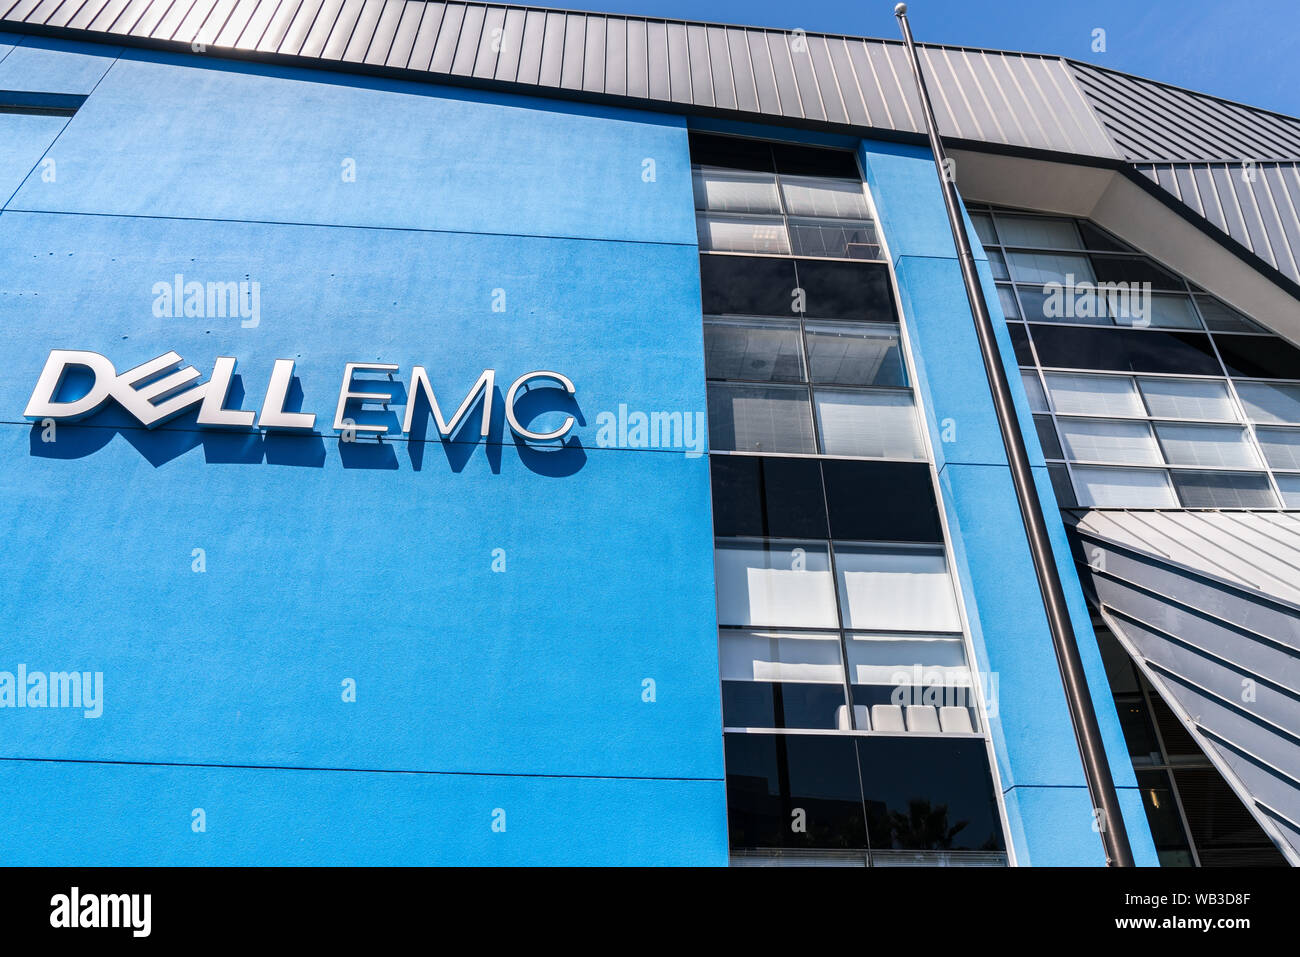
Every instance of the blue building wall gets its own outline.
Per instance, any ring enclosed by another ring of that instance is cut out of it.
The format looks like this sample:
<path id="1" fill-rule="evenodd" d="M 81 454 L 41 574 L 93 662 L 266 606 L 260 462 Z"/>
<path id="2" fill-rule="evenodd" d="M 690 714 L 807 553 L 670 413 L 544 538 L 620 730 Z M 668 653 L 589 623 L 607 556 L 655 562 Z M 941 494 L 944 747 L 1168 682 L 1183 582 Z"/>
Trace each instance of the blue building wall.
<path id="1" fill-rule="evenodd" d="M 676 118 L 205 59 L 24 40 L 0 54 L 0 87 L 91 94 L 74 118 L 0 116 L 4 209 L 0 216 L 0 271 L 8 368 L 0 381 L 6 468 L 0 471 L 0 519 L 9 574 L 0 579 L 0 670 L 103 672 L 103 715 L 42 708 L 0 711 L 1 863 L 727 863 L 707 459 L 690 448 L 605 447 L 597 429 L 603 411 L 705 412 L 698 276 L 685 124 Z M 196 429 L 193 411 L 149 433 L 115 407 L 47 436 L 20 416 L 50 349 L 93 349 L 123 370 L 173 349 L 207 377 L 217 356 L 237 356 L 244 409 L 257 409 L 275 359 L 296 360 L 294 400 L 318 416 L 315 435 L 255 435 Z M 448 413 L 485 367 L 497 370 L 496 412 L 488 442 L 340 440 L 330 427 L 345 361 L 398 362 L 395 418 L 412 364 L 426 365 Z M 516 376 L 539 368 L 564 373 L 578 387 L 574 401 L 542 388 L 528 409 L 541 429 L 572 412 L 580 422 L 565 449 L 523 446 L 502 423 L 500 394 Z M 258 318 L 155 316 L 155 283 L 185 280 L 259 282 Z"/>
<path id="2" fill-rule="evenodd" d="M 0 669 L 103 671 L 104 713 L 5 709 L 0 749 L 2 863 L 725 863 L 727 858 L 707 457 L 674 443 L 656 450 L 601 438 L 600 423 L 619 410 L 703 415 L 705 405 L 698 277 L 685 123 L 680 118 L 383 80 L 0 35 L 0 88 L 90 95 L 75 117 L 0 116 L 0 296 L 10 364 L 0 387 L 9 468 L 0 472 L 0 521 L 12 574 L 0 580 Z M 1101 863 L 1091 812 L 928 152 L 869 143 L 860 152 L 894 258 L 979 664 L 1000 679 L 993 739 L 1019 864 Z M 296 359 L 296 402 L 318 416 L 316 436 L 253 436 L 196 429 L 193 412 L 149 433 L 115 409 L 58 430 L 54 443 L 20 417 L 49 349 L 94 349 L 123 370 L 172 349 L 207 377 L 216 356 L 237 356 L 245 409 L 258 407 L 274 359 Z M 538 428 L 576 414 L 575 438 L 564 451 L 521 445 L 496 414 L 488 442 L 342 441 L 329 427 L 345 361 L 398 362 L 398 396 L 413 364 L 428 366 L 444 406 L 454 408 L 483 367 L 498 370 L 498 391 L 530 369 L 553 369 L 574 379 L 577 404 L 537 396 Z M 1139 861 L 1156 860 L 1078 585 L 1069 588 L 1091 683 Z M 180 274 L 188 280 L 259 282 L 259 320 L 155 317 L 153 286 Z M 1075 581 L 1034 435 L 1029 435 L 1068 585 Z M 342 701 L 344 680 L 356 681 L 356 702 Z"/>
<path id="3" fill-rule="evenodd" d="M 975 652 L 982 671 L 996 678 L 996 702 L 990 725 L 1017 863 L 1043 866 L 1105 863 L 1047 624 L 932 157 L 927 148 L 866 143 L 859 152 L 894 262 L 922 395 Z M 1137 863 L 1155 866 L 1157 859 L 1098 648 L 1036 435 L 1031 427 L 1022 430 L 1028 445 L 1093 700 Z M 967 219 L 1004 362 L 1009 370 L 1021 423 L 1032 423 L 986 258 Z"/>

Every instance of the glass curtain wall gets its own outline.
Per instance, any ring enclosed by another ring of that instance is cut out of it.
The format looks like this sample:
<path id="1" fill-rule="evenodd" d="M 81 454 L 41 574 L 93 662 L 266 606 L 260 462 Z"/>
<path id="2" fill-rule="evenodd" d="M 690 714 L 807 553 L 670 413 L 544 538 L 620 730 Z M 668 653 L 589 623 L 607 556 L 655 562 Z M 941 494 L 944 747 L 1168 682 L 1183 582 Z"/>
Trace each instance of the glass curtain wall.
<path id="1" fill-rule="evenodd" d="M 1089 222 L 971 205 L 970 213 L 989 258 L 1056 493 L 1062 506 L 1152 508 L 1300 508 L 1300 350 L 1218 299 Z"/>
<path id="2" fill-rule="evenodd" d="M 870 202 L 852 152 L 692 133 L 691 144 L 701 262 L 729 827 L 734 863 L 1005 864 L 1001 816 L 994 793 L 986 739 L 911 379 L 889 265 L 883 260 Z"/>

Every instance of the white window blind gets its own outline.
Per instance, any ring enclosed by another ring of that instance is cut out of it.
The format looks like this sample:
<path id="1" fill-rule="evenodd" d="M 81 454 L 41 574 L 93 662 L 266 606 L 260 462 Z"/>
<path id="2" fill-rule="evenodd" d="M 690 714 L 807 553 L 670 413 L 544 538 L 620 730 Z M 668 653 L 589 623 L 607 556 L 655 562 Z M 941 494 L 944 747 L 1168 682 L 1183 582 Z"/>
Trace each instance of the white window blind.
<path id="1" fill-rule="evenodd" d="M 1178 502 L 1168 476 L 1163 470 L 1084 467 L 1075 465 L 1072 469 L 1077 499 L 1080 505 L 1086 507 L 1125 507 L 1140 508 L 1177 507 Z"/>
<path id="2" fill-rule="evenodd" d="M 944 555 L 940 551 L 862 546 L 840 546 L 835 549 L 842 611 L 845 627 L 858 629 L 956 632 L 962 627 Z"/>
<path id="3" fill-rule="evenodd" d="M 773 545 L 726 544 L 715 549 L 715 568 L 719 623 L 724 625 L 831 628 L 838 626 L 833 585 L 826 545 L 809 544 Z"/>
<path id="4" fill-rule="evenodd" d="M 845 392 L 819 389 L 814 393 L 824 453 L 834 455 L 919 460 L 925 458 L 914 404 L 911 394 L 898 392 Z"/>

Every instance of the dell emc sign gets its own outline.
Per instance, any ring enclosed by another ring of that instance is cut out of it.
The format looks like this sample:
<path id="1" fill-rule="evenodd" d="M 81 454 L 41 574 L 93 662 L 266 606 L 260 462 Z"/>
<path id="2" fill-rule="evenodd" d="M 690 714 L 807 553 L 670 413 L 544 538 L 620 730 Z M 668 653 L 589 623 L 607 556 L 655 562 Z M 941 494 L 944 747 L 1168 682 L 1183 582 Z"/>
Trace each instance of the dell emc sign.
<path id="1" fill-rule="evenodd" d="M 143 425 L 151 429 L 197 404 L 199 425 L 220 428 L 259 428 L 301 432 L 314 430 L 316 415 L 284 410 L 293 375 L 294 359 L 276 359 L 260 413 L 226 407 L 236 360 L 230 357 L 218 357 L 208 382 L 194 384 L 201 374 L 192 366 L 179 367 L 183 361 L 177 353 L 169 352 L 119 374 L 107 357 L 90 351 L 52 350 L 23 415 L 30 420 L 77 419 L 93 414 L 110 396 Z M 444 417 L 424 366 L 414 366 L 401 432 L 410 433 L 417 397 L 424 392 L 441 437 L 453 435 L 479 396 L 483 396 L 480 438 L 488 435 L 494 397 L 495 370 L 484 369 L 449 421 Z M 395 372 L 397 364 L 346 362 L 333 424 L 334 430 L 382 434 L 390 431 L 386 424 L 356 424 L 343 417 L 348 401 L 388 403 L 394 397 L 390 392 L 352 392 L 352 378 L 356 371 Z M 556 372 L 542 370 L 524 373 L 513 382 L 504 396 L 505 418 L 513 432 L 529 441 L 561 440 L 575 424 L 574 416 L 567 416 L 559 428 L 548 432 L 534 432 L 517 421 L 515 406 L 519 391 L 535 380 L 551 380 L 572 396 L 576 390 L 570 379 Z M 69 368 L 78 366 L 90 372 L 93 381 L 85 396 L 65 402 L 55 398 Z"/>

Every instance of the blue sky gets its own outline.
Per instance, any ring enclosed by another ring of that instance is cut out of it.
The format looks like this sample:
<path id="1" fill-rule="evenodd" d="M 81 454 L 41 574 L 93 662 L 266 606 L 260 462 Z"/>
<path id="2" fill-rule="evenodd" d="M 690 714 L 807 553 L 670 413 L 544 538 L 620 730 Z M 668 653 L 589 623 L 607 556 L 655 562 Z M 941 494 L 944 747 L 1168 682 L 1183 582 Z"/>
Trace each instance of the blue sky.
<path id="1" fill-rule="evenodd" d="M 909 5 L 912 26 L 918 40 L 1064 55 L 1300 117 L 1300 0 L 1257 0 L 1248 4 L 1203 0 L 1092 0 L 1083 3 L 1054 0 L 919 0 Z M 894 38 L 899 37 L 891 0 L 692 0 L 571 0 L 571 8 Z M 1093 29 L 1106 30 L 1106 52 L 1092 52 Z M 544 5 L 564 6 L 563 0 L 540 0 Z"/>

